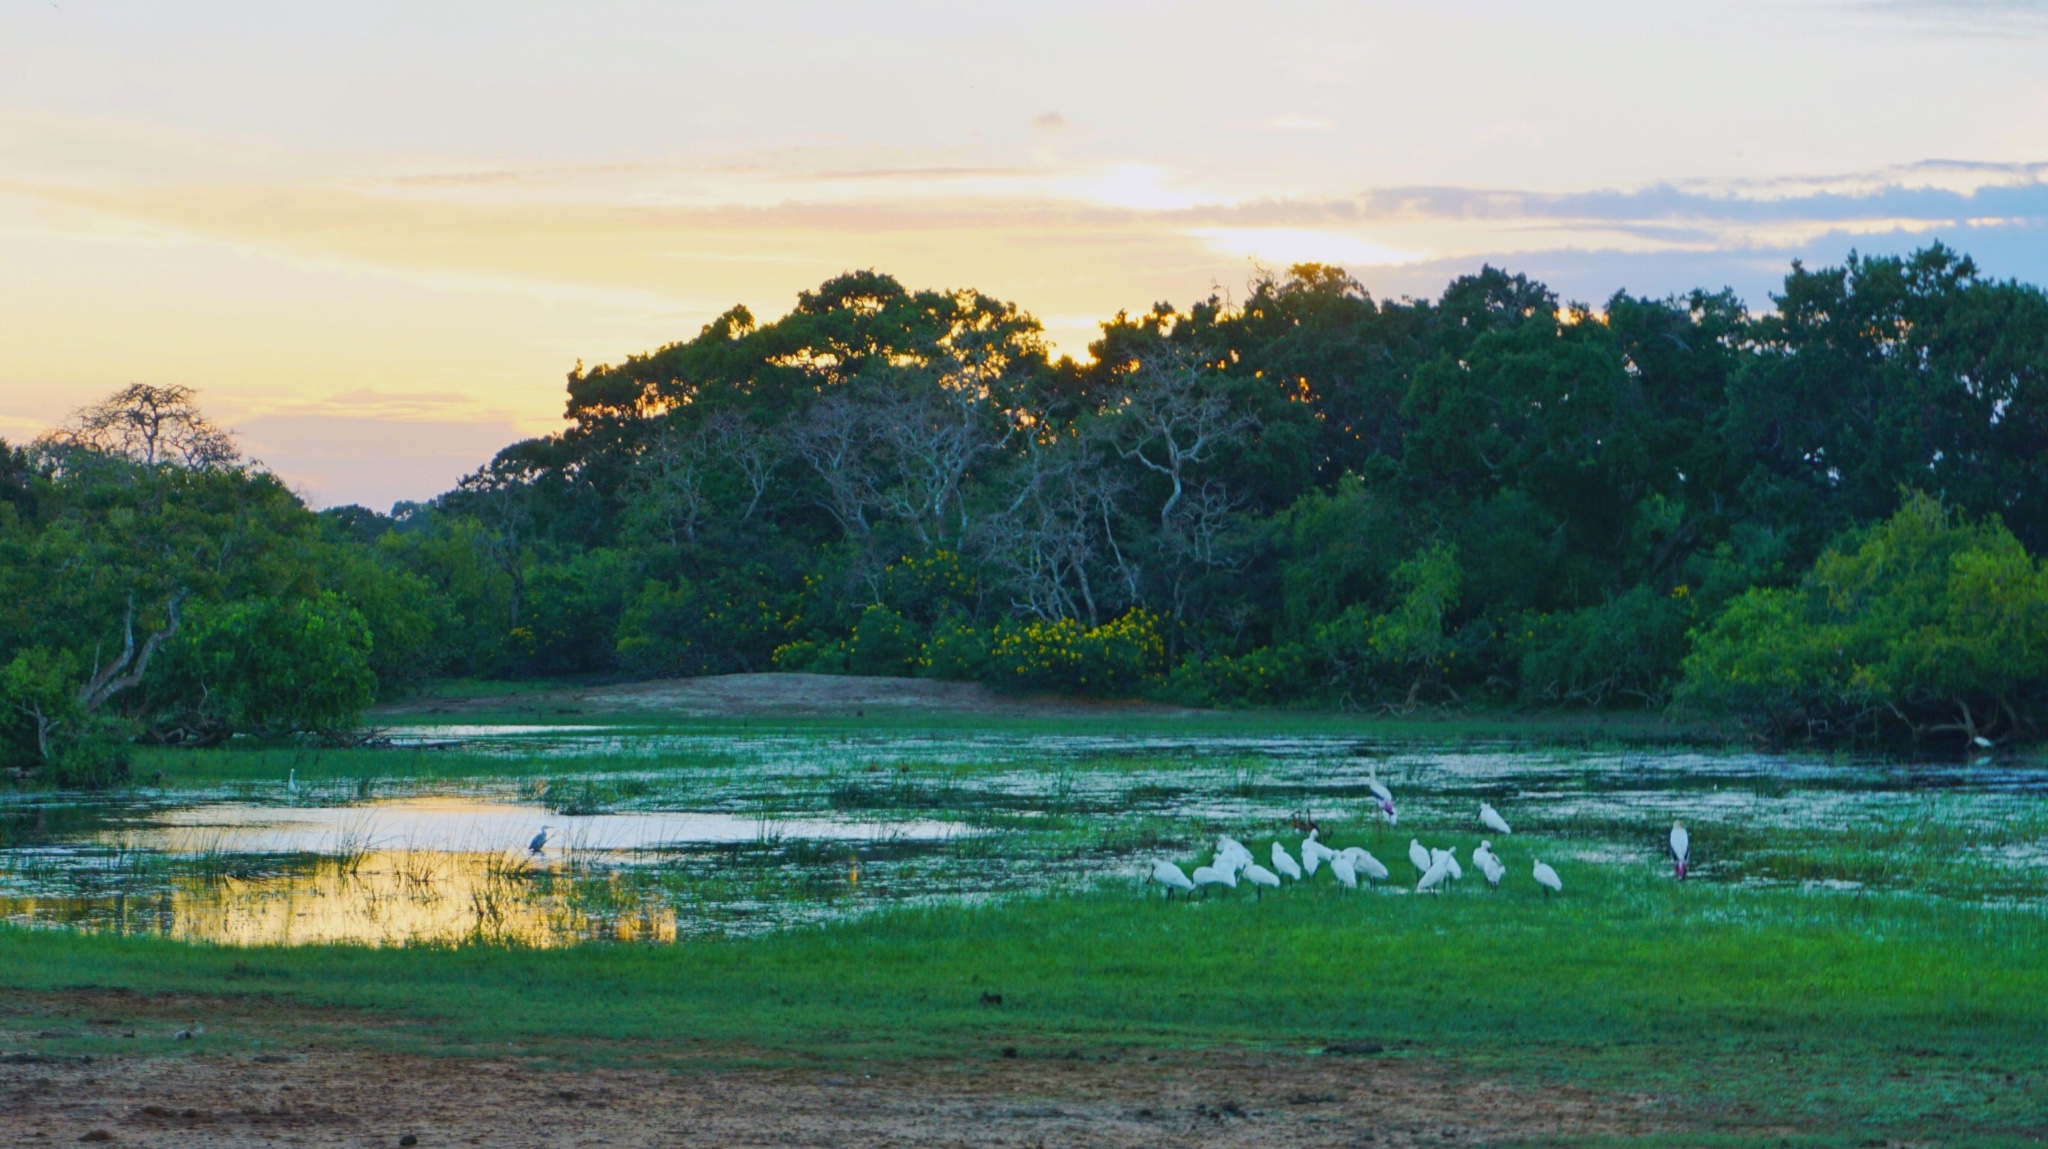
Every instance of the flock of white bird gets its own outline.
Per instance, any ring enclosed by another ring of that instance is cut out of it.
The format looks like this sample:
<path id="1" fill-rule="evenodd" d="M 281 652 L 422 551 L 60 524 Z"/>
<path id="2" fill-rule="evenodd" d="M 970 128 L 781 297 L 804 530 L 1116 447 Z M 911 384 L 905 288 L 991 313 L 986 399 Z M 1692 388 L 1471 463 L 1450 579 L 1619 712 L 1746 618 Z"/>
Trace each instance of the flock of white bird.
<path id="1" fill-rule="evenodd" d="M 1188 874 L 1172 861 L 1160 860 L 1153 867 L 1150 880 L 1164 886 L 1170 899 L 1174 890 L 1188 892 L 1211 886 L 1237 887 L 1242 879 L 1258 890 L 1281 887 L 1284 877 L 1297 883 L 1311 880 L 1326 864 L 1337 883 L 1348 889 L 1391 879 L 1389 868 L 1365 849 L 1353 846 L 1335 850 L 1319 841 L 1320 829 L 1311 829 L 1299 847 L 1299 861 L 1276 839 L 1270 849 L 1271 868 L 1260 864 L 1248 848 L 1228 835 L 1219 836 L 1213 860 Z M 1416 892 L 1441 891 L 1447 882 L 1462 881 L 1465 872 L 1454 850 L 1427 847 L 1412 837 L 1407 856 L 1418 874 Z M 1491 888 L 1498 889 L 1508 870 L 1486 838 L 1470 851 L 1471 862 Z M 1682 823 L 1674 823 L 1668 844 L 1678 880 L 1685 880 L 1689 859 L 1689 834 Z M 1554 866 L 1533 858 L 1532 878 L 1546 893 L 1563 893 L 1563 881 Z M 1480 803 L 1477 820 L 1485 829 L 1502 836 L 1512 835 L 1512 827 L 1490 803 Z M 1399 823 L 1393 795 L 1375 778 L 1368 783 L 1389 826 Z"/>

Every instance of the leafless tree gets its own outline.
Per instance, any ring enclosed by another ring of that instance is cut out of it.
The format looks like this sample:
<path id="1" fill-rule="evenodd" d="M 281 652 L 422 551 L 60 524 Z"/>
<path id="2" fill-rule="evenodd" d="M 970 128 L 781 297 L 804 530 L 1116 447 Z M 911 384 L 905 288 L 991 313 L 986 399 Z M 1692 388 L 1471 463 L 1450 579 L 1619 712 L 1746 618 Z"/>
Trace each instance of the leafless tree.
<path id="1" fill-rule="evenodd" d="M 1162 532 L 1170 531 L 1200 467 L 1214 460 L 1221 449 L 1238 443 L 1259 423 L 1254 413 L 1231 402 L 1220 377 L 1206 371 L 1195 354 L 1176 348 L 1165 348 L 1141 361 L 1116 394 L 1104 424 L 1120 456 L 1166 478 L 1171 486 L 1157 513 Z"/>
<path id="2" fill-rule="evenodd" d="M 1004 576 L 1016 608 L 1046 619 L 1084 617 L 1092 624 L 1098 623 L 1106 609 L 1120 604 L 1097 592 L 1096 579 L 1100 572 L 1114 577 L 1109 593 L 1122 602 L 1136 601 L 1138 574 L 1114 536 L 1119 500 L 1129 493 L 1129 485 L 1090 444 L 1065 441 L 1050 445 L 1034 442 L 1013 477 L 1016 484 L 1005 504 L 974 527 L 975 548 Z"/>
<path id="3" fill-rule="evenodd" d="M 742 522 L 750 520 L 771 488 L 775 474 L 786 457 L 786 447 L 780 438 L 759 428 L 739 413 L 727 411 L 714 416 L 705 423 L 704 435 L 711 454 L 729 464 L 738 475 L 749 498 L 739 517 Z"/>
<path id="4" fill-rule="evenodd" d="M 791 430 L 789 440 L 794 452 L 818 475 L 824 488 L 820 505 L 835 517 L 847 534 L 866 535 L 870 530 L 867 513 L 875 498 L 875 482 L 867 459 L 874 432 L 866 411 L 854 398 L 838 390 L 818 402 Z"/>
<path id="5" fill-rule="evenodd" d="M 121 456 L 144 465 L 172 464 L 196 470 L 221 469 L 239 462 L 240 453 L 231 434 L 208 421 L 197 407 L 195 390 L 182 386 L 159 387 L 136 382 L 97 403 L 75 411 L 66 424 L 48 437 L 47 443 L 60 449 L 80 449 Z"/>
<path id="6" fill-rule="evenodd" d="M 641 497 L 633 501 L 634 512 L 653 520 L 668 539 L 693 541 L 709 507 L 705 487 L 707 437 L 702 430 L 683 431 L 666 422 L 640 456 L 635 474 Z"/>
<path id="7" fill-rule="evenodd" d="M 876 491 L 879 508 L 910 525 L 924 546 L 932 546 L 963 535 L 968 525 L 962 488 L 979 459 L 1000 449 L 1015 429 L 1003 412 L 997 411 L 988 388 L 974 375 L 939 375 L 899 372 L 877 382 L 880 399 L 871 407 L 875 441 L 884 448 L 890 480 Z"/>

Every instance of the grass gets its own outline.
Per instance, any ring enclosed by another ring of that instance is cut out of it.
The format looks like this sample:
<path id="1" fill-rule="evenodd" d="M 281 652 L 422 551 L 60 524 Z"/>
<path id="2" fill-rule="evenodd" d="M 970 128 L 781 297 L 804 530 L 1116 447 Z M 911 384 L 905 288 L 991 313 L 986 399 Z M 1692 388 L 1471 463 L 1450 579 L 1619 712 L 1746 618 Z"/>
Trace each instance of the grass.
<path id="1" fill-rule="evenodd" d="M 260 992 L 279 1002 L 367 1011 L 381 1019 L 357 1039 L 454 1052 L 487 1048 L 571 1061 L 652 1060 L 711 1046 L 748 1060 L 992 1057 L 1007 1044 L 1027 1056 L 1236 1042 L 1307 1054 L 1334 1040 L 1382 1042 L 1394 1056 L 1448 1059 L 1480 1071 L 1654 1096 L 1697 1128 L 1743 1140 L 1782 1132 L 2022 1144 L 2048 1130 L 2048 922 L 2040 915 L 1907 900 L 1656 883 L 1590 871 L 1562 898 L 1463 891 L 1448 898 L 1342 895 L 1330 887 L 1271 897 L 1165 903 L 1121 888 L 968 907 L 901 908 L 842 923 L 744 940 L 698 940 L 673 946 L 587 945 L 563 949 L 322 947 L 242 949 L 47 931 L 0 930 L 0 984 L 17 994 L 93 985 L 146 993 L 247 994 L 251 968 L 263 971 Z M 1001 993 L 1000 1009 L 981 1005 L 982 992 Z"/>
<path id="2" fill-rule="evenodd" d="M 2010 860 L 2048 841 L 2048 807 L 2026 796 L 1881 790 L 1864 775 L 1629 775 L 1627 765 L 1571 773 L 1576 748 L 1634 746 L 1652 727 L 1503 714 L 1401 721 L 1269 713 L 1166 717 L 1112 713 L 1061 719 L 899 716 L 769 723 L 620 721 L 626 746 L 555 755 L 276 746 L 145 753 L 141 772 L 165 787 L 273 800 L 293 770 L 302 804 L 490 787 L 562 814 L 715 808 L 761 818 L 758 840 L 673 850 L 651 864 L 612 870 L 573 847 L 559 869 L 507 852 L 468 891 L 480 938 L 505 937 L 537 901 L 575 929 L 667 910 L 687 940 L 672 945 L 219 947 L 136 937 L 0 928 L 0 1049 L 63 989 L 94 984 L 195 1003 L 235 999 L 289 1041 L 349 1041 L 441 1052 L 686 1066 L 931 1057 L 1060 1056 L 1230 1044 L 1307 1057 L 1329 1042 L 1371 1041 L 1395 1056 L 1645 1099 L 1690 1132 L 1668 1144 L 2042 1143 L 2048 1123 L 2048 868 Z M 1170 905 L 1115 879 L 1075 893 L 1073 875 L 1161 854 L 1191 863 L 1220 830 L 1242 835 L 1260 858 L 1299 802 L 1324 823 L 1324 841 L 1364 845 L 1404 875 L 1407 841 L 1469 838 L 1474 802 L 1524 789 L 1587 799 L 1513 807 L 1515 888 L 1488 894 L 1474 877 L 1449 897 L 1343 894 L 1328 884 L 1254 900 L 1250 890 Z M 1398 830 L 1379 823 L 1348 772 L 1202 738 L 1333 735 L 1328 760 L 1377 755 L 1386 772 L 1406 770 Z M 785 839 L 777 819 L 831 813 L 851 818 L 955 820 L 973 829 L 946 842 Z M 170 877 L 233 877 L 237 861 L 204 849 L 188 860 L 115 856 L 89 880 L 143 891 Z M 1476 775 L 1416 770 L 1413 756 L 1468 740 L 1520 742 L 1535 772 Z M 1702 881 L 1675 886 L 1655 861 L 1675 803 L 1723 789 L 1690 822 Z M 0 846 L 78 836 L 86 814 L 58 801 L 0 819 Z M 430 856 L 396 860 L 394 890 L 432 898 L 444 883 Z M 1561 861 L 1567 896 L 1544 900 L 1526 880 L 1528 855 Z M 1176 739 L 1076 750 L 1039 735 L 1155 734 Z M 902 900 L 1050 886 L 969 905 Z M 215 1025 L 208 1049 L 258 1039 Z M 361 843 L 341 842 L 332 867 L 361 864 Z"/>

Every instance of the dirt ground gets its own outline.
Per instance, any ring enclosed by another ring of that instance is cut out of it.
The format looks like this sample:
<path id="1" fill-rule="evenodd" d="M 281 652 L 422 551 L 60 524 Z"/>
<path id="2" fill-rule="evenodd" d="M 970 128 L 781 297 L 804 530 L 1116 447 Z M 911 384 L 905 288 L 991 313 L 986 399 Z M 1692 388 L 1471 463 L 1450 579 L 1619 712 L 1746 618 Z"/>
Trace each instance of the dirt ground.
<path id="1" fill-rule="evenodd" d="M 927 1146 L 1439 1146 L 1590 1135 L 1627 1135 L 1667 1129 L 1673 1117 L 1658 1100 L 1510 1083 L 1368 1046 L 1350 1053 L 1024 1049 L 993 1047 L 978 1057 L 806 1065 L 693 1043 L 626 1051 L 650 1068 L 563 1068 L 531 1058 L 391 1053 L 387 1044 L 412 1026 L 400 1018 L 289 1004 L 261 996 L 142 995 L 119 990 L 0 993 L 0 1147 L 86 1143 L 157 1147 L 430 1147 Z M 772 1061 L 780 1068 L 730 1068 Z"/>
<path id="2" fill-rule="evenodd" d="M 584 1146 L 1349 1146 L 1470 1145 L 1510 1139 L 1649 1132 L 1659 1124 L 1653 1103 L 1507 1085 L 1403 1060 L 1325 1056 L 1282 1058 L 1248 1053 L 1132 1054 L 1107 1060 L 1029 1058 L 883 1064 L 860 1070 L 763 1069 L 555 1071 L 496 1061 L 342 1050 L 280 1055 L 123 1056 L 78 1062 L 0 1062 L 0 1144 L 17 1145 L 98 1142 L 131 1146 L 420 1146 L 567 1147 Z"/>
<path id="3" fill-rule="evenodd" d="M 1118 712 L 1165 715 L 1197 713 L 1149 703 L 1013 697 L 999 694 L 979 684 L 918 679 L 762 672 L 475 697 L 423 697 L 379 708 L 371 719 L 516 711 L 549 714 L 656 712 L 686 717 L 804 717 L 863 715 L 867 713 L 972 714 L 1047 716 Z"/>

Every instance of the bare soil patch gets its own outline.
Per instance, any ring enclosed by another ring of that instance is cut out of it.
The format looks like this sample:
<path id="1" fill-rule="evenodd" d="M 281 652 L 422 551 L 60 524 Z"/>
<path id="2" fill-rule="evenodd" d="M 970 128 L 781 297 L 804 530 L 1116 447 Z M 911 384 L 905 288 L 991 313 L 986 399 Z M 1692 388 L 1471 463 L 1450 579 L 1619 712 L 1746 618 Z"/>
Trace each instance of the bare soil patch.
<path id="1" fill-rule="evenodd" d="M 762 673 L 714 676 L 490 696 L 414 699 L 377 709 L 372 718 L 517 712 L 604 714 L 609 713 L 661 713 L 684 717 L 789 717 L 858 716 L 889 713 L 1036 716 L 1118 713 L 1185 715 L 1195 711 L 1142 702 L 1004 696 L 978 684 L 907 678 L 868 677 L 791 673 Z"/>
<path id="2" fill-rule="evenodd" d="M 1407 1060 L 1224 1052 L 896 1062 L 846 1069 L 551 1070 L 514 1062 L 355 1050 L 316 1050 L 286 1055 L 115 1056 L 85 1064 L 0 1062 L 0 1144 L 19 1145 L 95 1141 L 136 1146 L 398 1146 L 410 1135 L 418 1146 L 1039 1146 L 1386 1146 L 1478 1144 L 1499 1140 L 1645 1133 L 1659 1127 L 1659 1116 L 1644 1101 L 1509 1084 Z"/>

